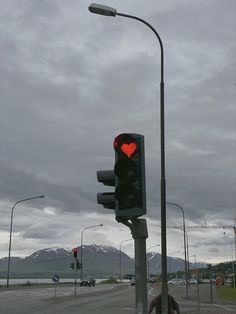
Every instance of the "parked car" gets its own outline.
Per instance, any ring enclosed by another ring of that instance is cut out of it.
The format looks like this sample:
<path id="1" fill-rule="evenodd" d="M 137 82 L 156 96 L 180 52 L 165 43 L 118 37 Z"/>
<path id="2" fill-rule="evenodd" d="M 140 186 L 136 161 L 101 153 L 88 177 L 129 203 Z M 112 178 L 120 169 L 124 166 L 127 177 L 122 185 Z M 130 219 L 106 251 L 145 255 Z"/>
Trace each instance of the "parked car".
<path id="1" fill-rule="evenodd" d="M 157 281 L 157 279 L 155 278 L 149 278 L 148 281 L 148 283 L 156 283 Z"/>
<path id="2" fill-rule="evenodd" d="M 182 279 L 174 278 L 176 279 L 172 279 L 169 281 L 168 282 L 169 285 L 183 285 L 184 284 L 184 280 Z"/>
<path id="3" fill-rule="evenodd" d="M 135 285 L 135 277 L 132 277 L 131 281 L 130 282 L 131 286 Z"/>
<path id="4" fill-rule="evenodd" d="M 210 279 L 202 279 L 202 283 L 210 283 Z"/>
<path id="5" fill-rule="evenodd" d="M 96 281 L 94 280 L 96 279 L 91 278 L 87 278 L 87 279 L 80 281 L 79 285 L 82 286 L 95 286 Z"/>
<path id="6" fill-rule="evenodd" d="M 192 279 L 191 278 L 189 282 L 191 283 L 189 284 L 197 284 L 198 282 L 198 280 L 193 278 Z"/>

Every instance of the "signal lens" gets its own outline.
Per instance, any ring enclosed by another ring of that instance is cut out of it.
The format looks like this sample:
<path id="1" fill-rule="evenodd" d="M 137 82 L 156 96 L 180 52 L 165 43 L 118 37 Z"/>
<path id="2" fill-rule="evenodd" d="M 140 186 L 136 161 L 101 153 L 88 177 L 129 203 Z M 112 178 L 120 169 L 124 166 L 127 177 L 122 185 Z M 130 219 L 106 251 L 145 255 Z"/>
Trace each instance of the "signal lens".
<path id="1" fill-rule="evenodd" d="M 137 151 L 137 144 L 135 138 L 129 134 L 124 133 L 119 135 L 115 138 L 113 145 L 114 149 L 118 152 L 116 153 L 122 154 L 129 158 L 130 158 L 134 157 Z"/>
<path id="2" fill-rule="evenodd" d="M 137 181 L 137 168 L 134 162 L 129 159 L 125 158 L 124 158 L 122 159 L 121 159 L 115 164 L 114 171 L 117 176 L 122 180 L 126 180 L 127 183 L 135 183 L 133 182 Z"/>
<path id="3" fill-rule="evenodd" d="M 137 204 L 138 194 L 138 190 L 131 185 L 127 184 L 122 184 L 116 189 L 115 193 L 115 196 L 116 198 L 119 202 L 119 208 L 122 209 L 126 209 L 135 207 Z"/>

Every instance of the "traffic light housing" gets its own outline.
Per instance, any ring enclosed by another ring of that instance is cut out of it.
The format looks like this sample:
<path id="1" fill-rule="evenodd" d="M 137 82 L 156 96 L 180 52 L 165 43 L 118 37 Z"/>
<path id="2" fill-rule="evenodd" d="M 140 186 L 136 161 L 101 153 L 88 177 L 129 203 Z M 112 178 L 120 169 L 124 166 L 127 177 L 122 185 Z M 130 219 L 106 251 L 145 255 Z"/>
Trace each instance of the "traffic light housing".
<path id="1" fill-rule="evenodd" d="M 144 139 L 144 135 L 129 133 L 123 133 L 116 137 L 113 144 L 115 151 L 115 165 L 114 169 L 115 177 L 115 213 L 117 217 L 129 219 L 141 216 L 146 214 L 146 197 L 145 162 Z"/>
<path id="2" fill-rule="evenodd" d="M 82 264 L 78 261 L 80 260 L 77 260 L 77 266 L 76 264 L 77 268 L 78 269 L 82 268 Z"/>
<path id="3" fill-rule="evenodd" d="M 79 251 L 78 247 L 76 247 L 71 250 L 71 251 L 73 254 L 74 258 L 77 258 L 78 252 Z"/>
<path id="4" fill-rule="evenodd" d="M 70 263 L 70 269 L 71 267 L 74 271 L 74 263 L 72 263 L 74 262 Z"/>
<path id="5" fill-rule="evenodd" d="M 113 209 L 115 209 L 115 193 L 113 192 L 107 192 L 103 193 L 98 193 L 97 196 L 97 203 L 103 205 L 104 208 Z M 99 170 L 101 171 L 97 171 L 97 180 L 102 183 L 106 186 L 115 186 L 115 175 L 113 170 Z"/>
<path id="6" fill-rule="evenodd" d="M 115 210 L 116 218 L 130 219 L 146 214 L 146 200 L 145 167 L 144 136 L 139 134 L 127 133 L 122 133 L 116 137 L 113 143 L 113 147 L 115 151 L 115 163 L 114 170 L 103 170 L 97 171 L 97 180 L 107 186 L 111 186 L 115 187 L 115 191 L 111 192 L 99 193 L 97 195 L 97 202 L 106 208 Z"/>

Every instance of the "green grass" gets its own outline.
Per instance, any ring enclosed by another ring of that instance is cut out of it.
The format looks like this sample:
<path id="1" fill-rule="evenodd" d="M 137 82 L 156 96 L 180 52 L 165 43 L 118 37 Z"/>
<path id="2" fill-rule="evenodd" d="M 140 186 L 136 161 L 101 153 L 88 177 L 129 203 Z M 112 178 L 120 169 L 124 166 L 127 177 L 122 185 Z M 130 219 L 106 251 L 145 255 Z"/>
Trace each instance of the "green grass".
<path id="1" fill-rule="evenodd" d="M 236 301 L 236 288 L 228 287 L 221 287 L 216 289 L 218 296 L 224 299 L 228 300 L 232 300 Z"/>

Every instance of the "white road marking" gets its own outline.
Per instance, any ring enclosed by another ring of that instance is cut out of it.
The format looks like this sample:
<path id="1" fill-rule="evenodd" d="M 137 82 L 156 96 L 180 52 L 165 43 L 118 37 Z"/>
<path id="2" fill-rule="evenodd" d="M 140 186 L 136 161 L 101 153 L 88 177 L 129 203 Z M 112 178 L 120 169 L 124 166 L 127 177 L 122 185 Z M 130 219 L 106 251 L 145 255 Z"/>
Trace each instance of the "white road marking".
<path id="1" fill-rule="evenodd" d="M 231 311 L 235 311 L 233 309 L 222 305 L 216 304 L 212 304 L 215 306 L 220 307 Z"/>

